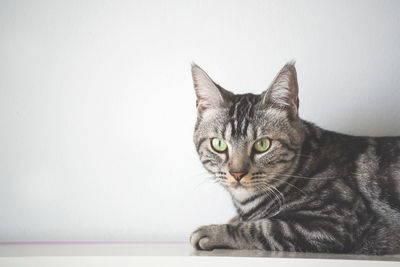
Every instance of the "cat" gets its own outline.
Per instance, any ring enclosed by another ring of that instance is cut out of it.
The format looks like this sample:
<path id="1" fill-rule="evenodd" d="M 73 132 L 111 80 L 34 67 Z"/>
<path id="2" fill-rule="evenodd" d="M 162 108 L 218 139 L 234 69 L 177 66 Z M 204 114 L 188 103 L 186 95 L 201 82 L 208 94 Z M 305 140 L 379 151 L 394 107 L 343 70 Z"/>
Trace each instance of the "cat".
<path id="1" fill-rule="evenodd" d="M 197 118 L 194 134 L 194 142 L 202 164 L 230 194 L 237 212 L 236 216 L 226 224 L 201 226 L 191 234 L 190 242 L 197 250 L 210 250 L 218 248 L 304 252 L 371 254 L 392 254 L 400 252 L 400 137 L 357 137 L 324 130 L 300 118 L 298 114 L 299 105 L 297 76 L 294 62 L 289 62 L 279 72 L 268 89 L 260 94 L 234 94 L 218 85 L 198 66 L 193 63 L 192 74 L 196 96 Z"/>

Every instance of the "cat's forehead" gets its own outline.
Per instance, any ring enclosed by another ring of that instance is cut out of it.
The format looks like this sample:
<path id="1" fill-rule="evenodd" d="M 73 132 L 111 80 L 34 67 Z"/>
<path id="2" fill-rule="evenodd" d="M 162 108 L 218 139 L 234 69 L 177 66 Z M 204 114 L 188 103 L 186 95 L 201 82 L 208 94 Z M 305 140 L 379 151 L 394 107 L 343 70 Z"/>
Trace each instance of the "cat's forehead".
<path id="1" fill-rule="evenodd" d="M 257 103 L 260 101 L 260 96 L 251 94 L 244 95 L 236 95 L 231 104 L 228 113 L 230 130 L 230 134 L 232 138 L 238 138 L 243 137 L 249 134 L 249 127 L 253 119 Z"/>
<path id="2" fill-rule="evenodd" d="M 284 123 L 286 116 L 282 111 L 272 108 L 266 108 L 259 105 L 260 99 L 259 95 L 248 94 L 244 95 L 236 95 L 228 107 L 213 109 L 205 113 L 198 130 L 200 135 L 207 135 L 210 137 L 220 137 L 229 140 L 242 140 L 255 139 L 265 135 L 272 135 L 279 134 L 282 123 Z"/>

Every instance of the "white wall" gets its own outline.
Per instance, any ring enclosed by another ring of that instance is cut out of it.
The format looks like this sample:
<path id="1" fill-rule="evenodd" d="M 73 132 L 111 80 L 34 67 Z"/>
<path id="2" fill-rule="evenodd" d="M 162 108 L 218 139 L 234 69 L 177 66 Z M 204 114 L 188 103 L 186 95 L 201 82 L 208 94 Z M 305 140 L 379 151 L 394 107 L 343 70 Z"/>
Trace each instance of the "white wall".
<path id="1" fill-rule="evenodd" d="M 1 1 L 0 9 L 0 240 L 187 240 L 191 231 L 200 224 L 225 222 L 234 212 L 228 196 L 218 185 L 212 183 L 198 161 L 192 141 L 192 132 L 195 120 L 195 102 L 190 73 L 190 62 L 195 61 L 223 86 L 236 92 L 260 92 L 267 87 L 275 74 L 286 61 L 296 58 L 300 87 L 300 113 L 302 117 L 329 129 L 348 133 L 370 135 L 400 135 L 400 15 L 400 1 L 181 1 Z"/>

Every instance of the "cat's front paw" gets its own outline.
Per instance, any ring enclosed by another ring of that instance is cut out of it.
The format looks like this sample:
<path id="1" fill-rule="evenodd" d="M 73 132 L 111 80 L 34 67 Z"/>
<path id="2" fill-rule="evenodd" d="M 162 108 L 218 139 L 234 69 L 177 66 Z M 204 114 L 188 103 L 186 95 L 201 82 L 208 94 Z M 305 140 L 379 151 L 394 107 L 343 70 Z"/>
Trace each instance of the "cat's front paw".
<path id="1" fill-rule="evenodd" d="M 190 242 L 193 247 L 199 250 L 212 250 L 218 248 L 232 248 L 232 242 L 230 242 L 229 237 L 227 233 L 227 225 L 208 225 L 206 226 L 202 226 L 195 230 L 192 234 L 190 238 Z"/>

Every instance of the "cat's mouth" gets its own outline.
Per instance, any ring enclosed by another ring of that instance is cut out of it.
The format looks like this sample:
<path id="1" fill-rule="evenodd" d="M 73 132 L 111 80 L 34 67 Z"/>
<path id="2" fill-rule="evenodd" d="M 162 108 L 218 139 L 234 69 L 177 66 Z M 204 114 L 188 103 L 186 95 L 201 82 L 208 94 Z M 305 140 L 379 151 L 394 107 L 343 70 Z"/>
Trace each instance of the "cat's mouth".
<path id="1" fill-rule="evenodd" d="M 236 183 L 232 183 L 230 186 L 231 188 L 236 189 L 240 189 L 247 190 L 251 189 L 251 186 L 244 184 L 246 183 L 237 182 Z"/>
<path id="2" fill-rule="evenodd" d="M 238 182 L 234 184 L 233 187 L 235 189 L 240 188 L 244 188 L 245 186 L 239 182 Z"/>

